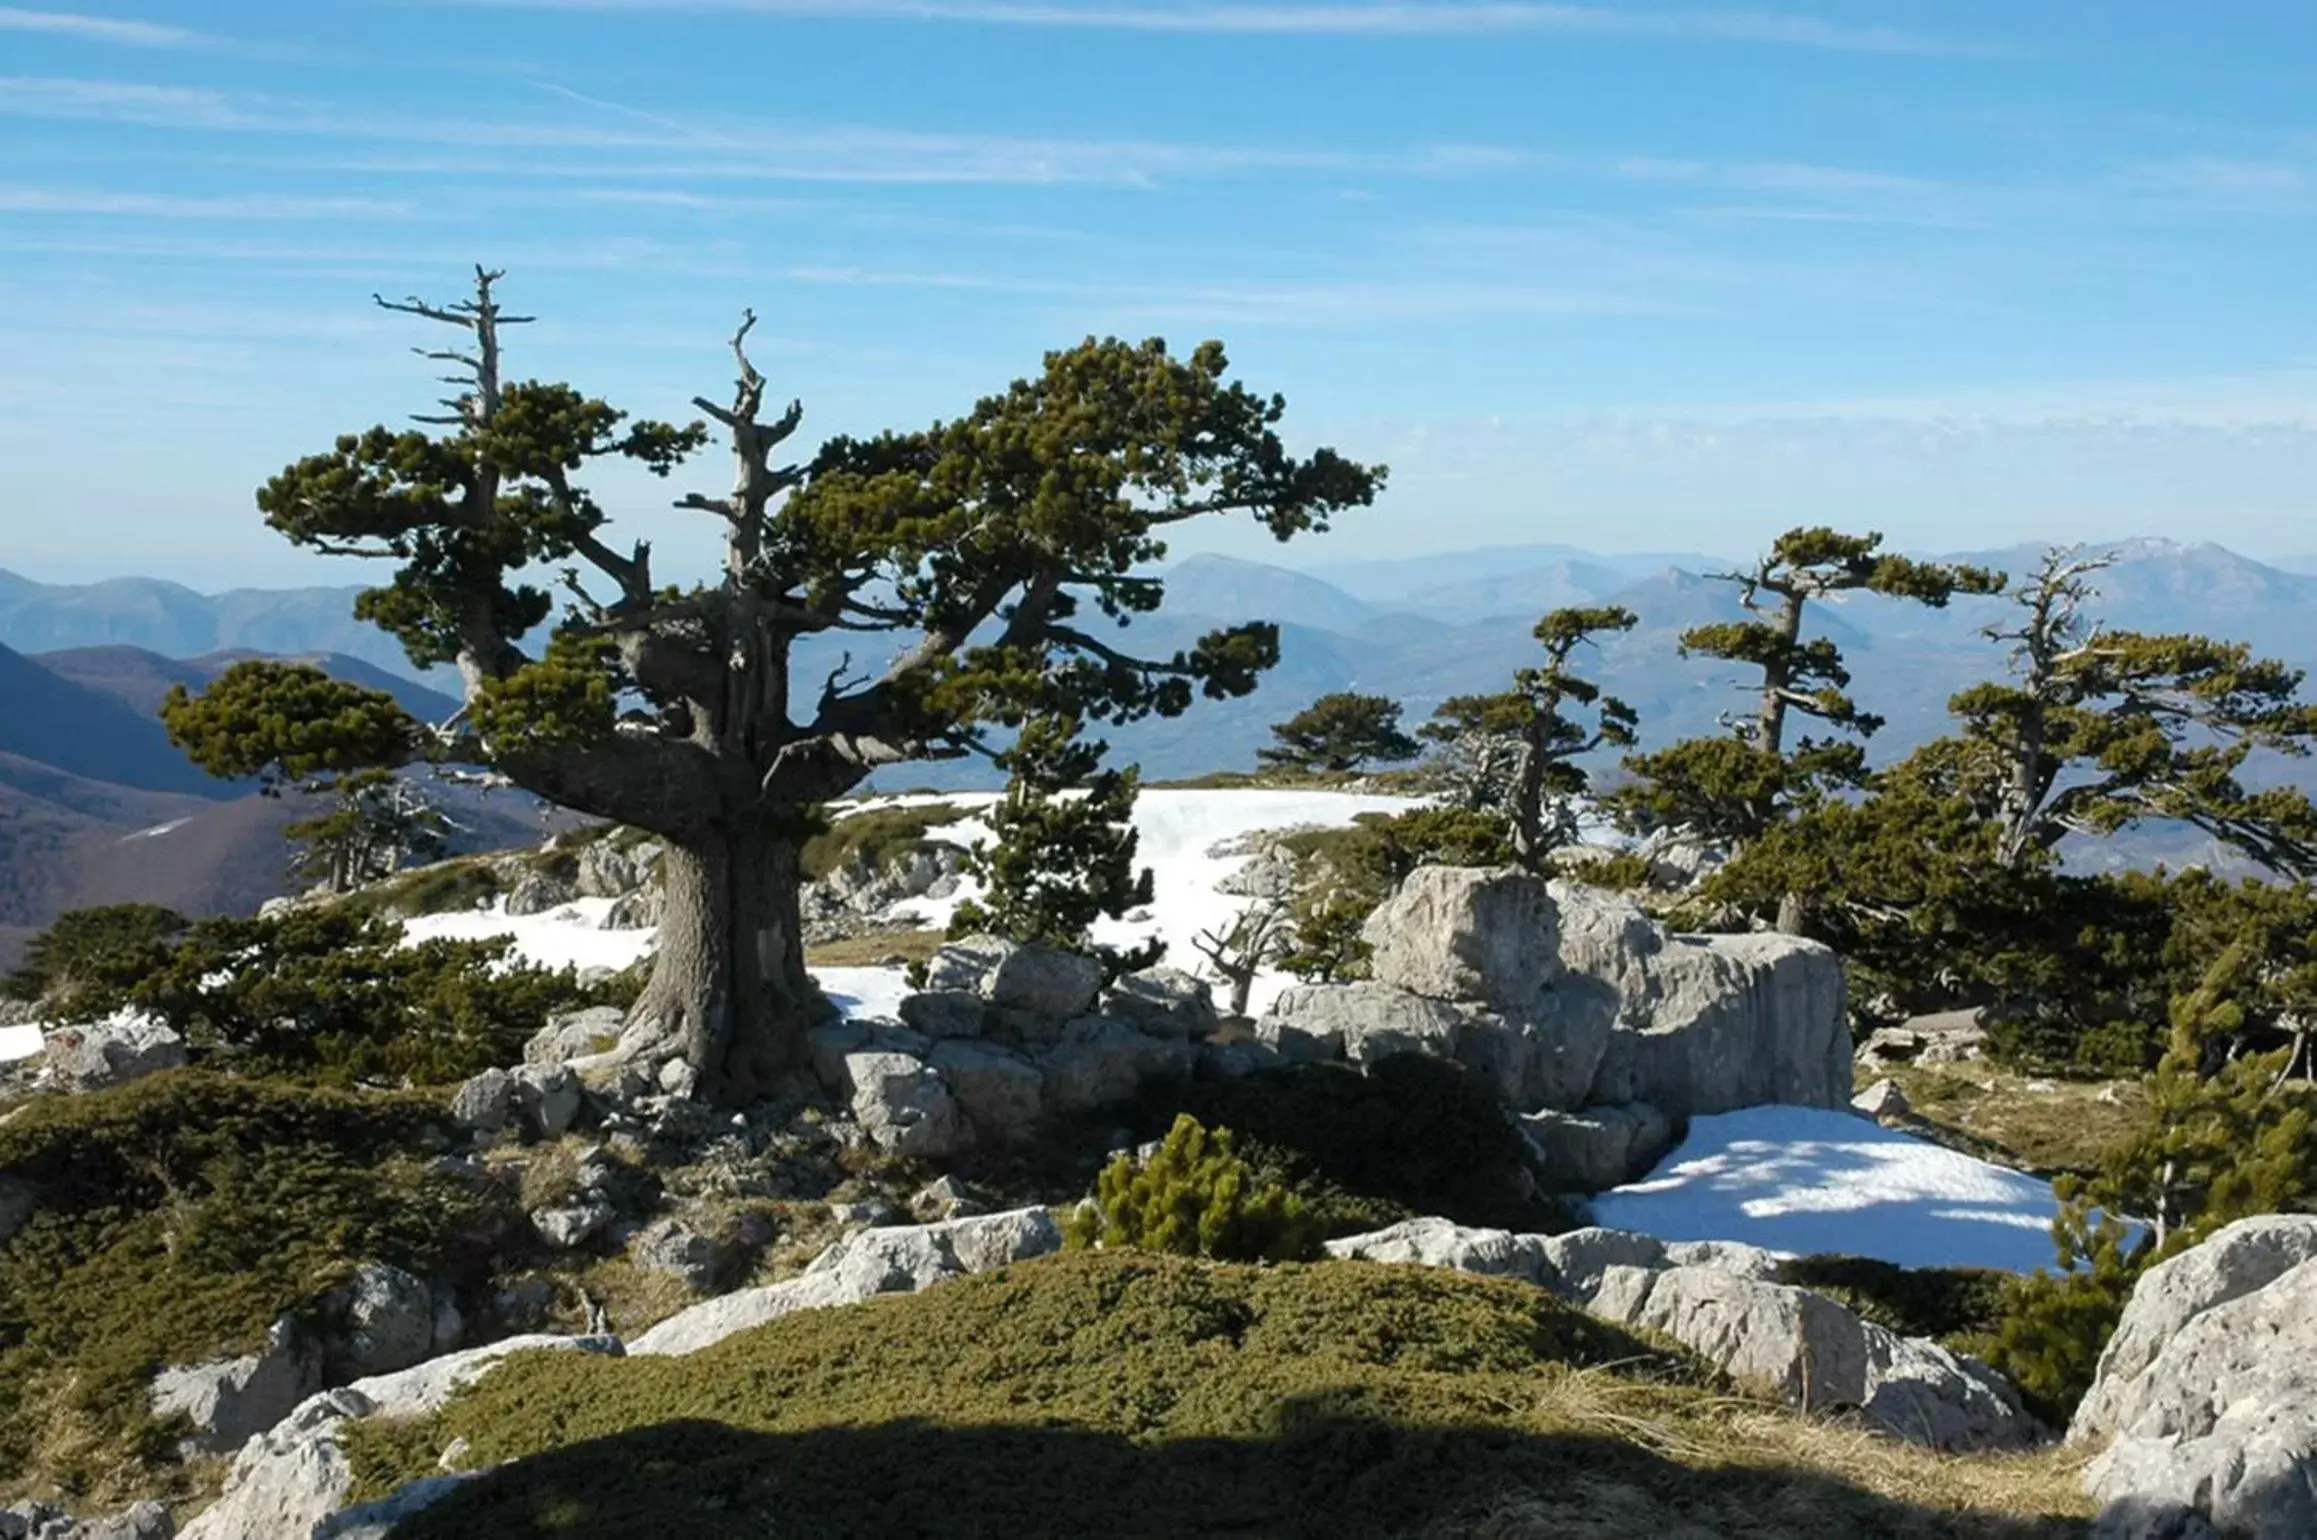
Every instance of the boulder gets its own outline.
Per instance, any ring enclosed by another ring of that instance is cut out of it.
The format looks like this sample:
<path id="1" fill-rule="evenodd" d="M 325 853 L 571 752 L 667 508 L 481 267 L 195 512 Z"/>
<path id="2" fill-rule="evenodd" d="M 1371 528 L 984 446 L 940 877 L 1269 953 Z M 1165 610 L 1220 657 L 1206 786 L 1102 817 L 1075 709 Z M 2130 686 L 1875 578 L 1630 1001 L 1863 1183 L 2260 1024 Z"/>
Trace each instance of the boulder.
<path id="1" fill-rule="evenodd" d="M 630 1240 L 627 1255 L 637 1267 L 674 1277 L 693 1292 L 705 1293 L 714 1286 L 727 1261 L 727 1250 L 712 1237 L 702 1234 L 672 1217 L 649 1225 Z"/>
<path id="2" fill-rule="evenodd" d="M 901 1053 L 861 1052 L 845 1056 L 845 1074 L 852 1086 L 851 1105 L 856 1119 L 879 1147 L 892 1154 L 931 1157 L 950 1155 L 970 1142 L 971 1134 L 945 1081 L 924 1061 Z"/>
<path id="3" fill-rule="evenodd" d="M 605 1231 L 617 1217 L 617 1209 L 605 1198 L 595 1193 L 582 1193 L 568 1202 L 543 1206 L 530 1210 L 527 1216 L 533 1228 L 546 1244 L 558 1250 L 570 1250 L 583 1246 Z"/>
<path id="4" fill-rule="evenodd" d="M 1416 1264 L 1448 1268 L 1481 1275 L 1513 1277 L 1547 1287 L 1554 1277 L 1546 1257 L 1546 1237 L 1516 1234 L 1500 1229 L 1466 1227 L 1438 1217 L 1422 1217 L 1398 1223 L 1382 1230 L 1326 1242 L 1326 1252 L 1337 1259 Z"/>
<path id="5" fill-rule="evenodd" d="M 1880 1079 L 1852 1098 L 1851 1107 L 1863 1116 L 1879 1123 L 1894 1123 L 1906 1119 L 1912 1109 L 1903 1091 L 1893 1080 Z"/>
<path id="6" fill-rule="evenodd" d="M 617 899 L 604 918 L 601 928 L 611 930 L 650 929 L 662 924 L 665 914 L 665 892 L 658 882 L 652 882 Z"/>
<path id="7" fill-rule="evenodd" d="M 514 1080 L 504 1069 L 493 1068 L 482 1071 L 463 1082 L 451 1100 L 450 1117 L 459 1127 L 478 1134 L 496 1134 L 505 1128 L 514 1110 Z"/>
<path id="8" fill-rule="evenodd" d="M 1000 1046 L 967 1040 L 949 1039 L 934 1043 L 928 1062 L 943 1079 L 978 1139 L 995 1144 L 1022 1143 L 1032 1138 L 1044 1108 L 1044 1077 L 1040 1069 L 1023 1056 Z"/>
<path id="9" fill-rule="evenodd" d="M 1259 1041 L 1221 1042 L 1210 1040 L 1199 1044 L 1193 1067 L 1194 1078 L 1213 1081 L 1237 1079 L 1283 1066 L 1287 1061 L 1272 1046 Z"/>
<path id="10" fill-rule="evenodd" d="M 1473 1011 L 1377 981 L 1342 985 L 1297 986 L 1285 990 L 1255 1028 L 1257 1038 L 1292 1063 L 1345 1058 L 1364 1065 L 1401 1053 L 1420 1053 L 1444 1059 L 1456 1057 L 1459 1030 Z"/>
<path id="11" fill-rule="evenodd" d="M 1099 1014 L 1156 1035 L 1203 1040 L 1217 1031 L 1221 1023 L 1210 983 L 1181 969 L 1158 966 L 1121 976 L 1102 996 Z"/>
<path id="12" fill-rule="evenodd" d="M 824 1088 L 834 1095 L 850 1098 L 853 1089 L 845 1067 L 847 1056 L 870 1050 L 871 1032 L 865 1024 L 849 1019 L 838 1019 L 810 1027 L 807 1032 L 807 1042 L 814 1074 Z"/>
<path id="13" fill-rule="evenodd" d="M 582 1087 L 578 1075 L 566 1064 L 525 1064 L 510 1071 L 514 1109 L 527 1129 L 541 1139 L 557 1139 L 571 1127 L 581 1107 Z"/>
<path id="14" fill-rule="evenodd" d="M 610 838 L 599 838 L 582 846 L 577 856 L 574 886 L 579 896 L 604 899 L 621 898 L 640 887 L 646 879 L 646 872 L 629 854 L 619 850 Z"/>
<path id="15" fill-rule="evenodd" d="M 155 1375 L 150 1390 L 150 1408 L 156 1420 L 183 1416 L 192 1428 L 179 1447 L 189 1453 L 229 1453 L 276 1424 L 323 1384 L 322 1358 L 293 1318 L 284 1316 L 270 1328 L 264 1345 L 254 1353 L 165 1368 Z"/>
<path id="16" fill-rule="evenodd" d="M 2099 1361 L 2094 1383 L 2077 1410 L 2066 1433 L 2070 1444 L 2097 1444 L 2113 1436 L 2146 1389 L 2141 1382 L 2166 1349 L 2195 1320 L 2212 1309 L 2267 1288 L 2286 1273 L 2317 1256 L 2317 1215 L 2269 1215 L 2239 1221 L 2223 1228 L 2198 1245 L 2148 1269 L 2136 1283 L 2125 1310 Z"/>
<path id="17" fill-rule="evenodd" d="M 101 1021 L 53 1027 L 46 1031 L 44 1041 L 46 1067 L 57 1087 L 68 1092 L 83 1093 L 125 1084 L 154 1073 L 182 1067 L 189 1061 L 184 1037 L 160 1022 L 135 1013 L 123 1012 Z"/>
<path id="18" fill-rule="evenodd" d="M 556 1065 L 606 1052 L 617 1045 L 627 1025 L 625 1010 L 615 1006 L 597 1006 L 550 1017 L 546 1025 L 526 1042 L 522 1062 L 531 1065 Z"/>
<path id="19" fill-rule="evenodd" d="M 934 1039 L 978 1037 L 985 1029 L 986 1004 L 980 995 L 967 990 L 940 990 L 915 993 L 904 997 L 897 1008 L 901 1020 L 912 1028 Z"/>
<path id="20" fill-rule="evenodd" d="M 2272 1540 L 2317 1534 L 2317 1256 L 2306 1255 L 2312 1216 L 2277 1216 L 2242 1222 L 2141 1276 L 2096 1383 L 2070 1430 L 2071 1442 L 2111 1441 L 2085 1469 L 2085 1488 L 2104 1505 L 2097 1533 L 2118 1540 L 2164 1540 L 2184 1534 L 2222 1534 Z"/>
<path id="21" fill-rule="evenodd" d="M 1188 1041 L 1150 1036 L 1120 1022 L 1092 1016 L 1069 1023 L 1056 1046 L 1043 1057 L 1043 1104 L 1052 1111 L 1080 1112 L 1131 1100 L 1146 1082 L 1164 1079 L 1187 1079 L 1195 1053 Z"/>
<path id="22" fill-rule="evenodd" d="M 1551 1191 L 1589 1193 L 1604 1191 L 1645 1175 L 1674 1144 L 1674 1124 L 1662 1112 L 1644 1102 L 1614 1107 L 1587 1107 L 1571 1113 L 1547 1109 L 1521 1115 L 1516 1123 L 1526 1140 L 1541 1184 Z"/>
<path id="23" fill-rule="evenodd" d="M 927 990 L 972 992 L 998 1009 L 1052 1021 L 1066 1021 L 1083 1015 L 1091 1008 L 1102 985 L 1102 969 L 1094 959 L 1051 947 L 1020 945 L 993 937 L 979 935 L 944 945 L 928 966 Z"/>
<path id="24" fill-rule="evenodd" d="M 504 900 L 504 912 L 511 916 L 529 916 L 548 912 L 570 903 L 579 895 L 571 883 L 536 870 L 526 870 L 516 881 Z"/>
<path id="25" fill-rule="evenodd" d="M 1045 1209 L 1032 1208 L 929 1224 L 864 1230 L 834 1245 L 797 1278 L 708 1300 L 665 1320 L 629 1344 L 630 1355 L 679 1355 L 693 1352 L 740 1332 L 799 1310 L 853 1303 L 882 1293 L 913 1292 L 945 1279 L 1003 1266 L 1059 1250 L 1060 1232 Z"/>
<path id="26" fill-rule="evenodd" d="M 401 1269 L 384 1263 L 370 1262 L 359 1265 L 347 1283 L 333 1292 L 326 1305 L 333 1324 L 325 1344 L 325 1366 L 332 1379 L 349 1379 L 398 1371 L 426 1359 L 434 1348 L 436 1303 L 431 1285 Z"/>
<path id="27" fill-rule="evenodd" d="M 1614 1009 L 1561 1008 L 1574 991 L 1568 977 L 1553 985 L 1553 1001 L 1540 1012 L 1539 1019 L 1507 1019 L 1486 1011 L 1467 1009 L 1456 1038 L 1455 1057 L 1488 1081 L 1508 1108 L 1573 1110 L 1586 1100 L 1607 1049 L 1615 1014 Z"/>
<path id="28" fill-rule="evenodd" d="M 1556 909 L 1543 880 L 1519 870 L 1429 866 L 1417 868 L 1369 918 L 1361 933 L 1371 949 L 1370 972 L 1378 982 L 1436 1000 L 1486 1002 L 1515 1013 L 1530 1010 L 1560 970 Z"/>
<path id="29" fill-rule="evenodd" d="M 1852 1057 L 1841 963 L 1830 949 L 1801 937 L 1764 933 L 1706 937 L 1673 936 L 1640 967 L 1641 988 L 1622 990 L 1621 1020 L 1611 1035 L 1592 1090 L 1592 1100 L 1609 1105 L 1643 1100 L 1672 1115 L 1686 1117 L 1769 1103 L 1842 1108 L 1850 1098 Z"/>
<path id="30" fill-rule="evenodd" d="M 1587 1307 L 1603 1318 L 1670 1336 L 1739 1379 L 1768 1389 L 1792 1405 L 1819 1412 L 1850 1410 L 1894 1436 L 1942 1450 L 2013 1449 L 2034 1443 L 2040 1431 L 2009 1384 L 1982 1364 L 1925 1340 L 1901 1338 L 1811 1291 L 1743 1277 L 1715 1267 L 1677 1266 L 1668 1268 L 1612 1267 L 1606 1270 Z"/>
<path id="31" fill-rule="evenodd" d="M 347 1509 L 356 1478 L 340 1436 L 347 1421 L 370 1416 L 410 1418 L 438 1411 L 456 1390 L 475 1381 L 512 1353 L 531 1350 L 574 1351 L 619 1355 L 622 1345 L 613 1337 L 523 1336 L 429 1361 L 395 1374 L 364 1379 L 308 1398 L 277 1425 L 244 1445 L 228 1473 L 220 1499 L 186 1526 L 181 1540 L 347 1540 L 362 1532 Z"/>

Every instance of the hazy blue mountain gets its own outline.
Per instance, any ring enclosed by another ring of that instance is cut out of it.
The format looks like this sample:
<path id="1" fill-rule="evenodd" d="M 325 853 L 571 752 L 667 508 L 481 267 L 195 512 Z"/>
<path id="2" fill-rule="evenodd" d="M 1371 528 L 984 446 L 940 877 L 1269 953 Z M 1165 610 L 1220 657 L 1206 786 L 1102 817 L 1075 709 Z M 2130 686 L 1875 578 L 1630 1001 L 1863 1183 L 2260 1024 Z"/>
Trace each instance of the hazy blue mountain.
<path id="1" fill-rule="evenodd" d="M 146 790 L 219 798 L 236 794 L 193 765 L 169 742 L 160 722 L 149 713 L 138 713 L 111 696 L 68 679 L 13 650 L 0 645 L 0 750 L 83 778 Z"/>
<path id="2" fill-rule="evenodd" d="M 1602 554 L 1563 544 L 1542 544 L 1490 547 L 1384 560 L 1315 563 L 1299 568 L 1308 575 L 1328 582 L 1357 598 L 1377 605 L 1398 606 L 1425 592 L 1565 562 L 1578 562 L 1609 569 L 1631 580 L 1671 566 L 1696 571 L 1720 570 L 1732 564 L 1724 558 L 1682 552 Z"/>
<path id="3" fill-rule="evenodd" d="M 1526 615 L 1531 622 L 1552 609 L 1597 603 L 1633 582 L 1634 574 L 1593 560 L 1563 559 L 1415 590 L 1393 603 L 1452 624 L 1503 615 Z"/>
<path id="4" fill-rule="evenodd" d="M 177 660 L 242 649 L 274 654 L 343 653 L 403 678 L 422 677 L 409 663 L 396 639 L 352 615 L 358 587 L 231 590 L 211 596 L 160 578 L 128 577 L 81 585 L 49 585 L 0 570 L 0 644 L 26 654 L 124 644 Z"/>
<path id="5" fill-rule="evenodd" d="M 1303 573 L 1268 564 L 1213 555 L 1199 555 L 1162 570 L 1165 586 L 1164 611 L 1169 615 L 1235 623 L 1257 618 L 1349 634 L 1376 619 L 1380 610 L 1326 582 Z"/>

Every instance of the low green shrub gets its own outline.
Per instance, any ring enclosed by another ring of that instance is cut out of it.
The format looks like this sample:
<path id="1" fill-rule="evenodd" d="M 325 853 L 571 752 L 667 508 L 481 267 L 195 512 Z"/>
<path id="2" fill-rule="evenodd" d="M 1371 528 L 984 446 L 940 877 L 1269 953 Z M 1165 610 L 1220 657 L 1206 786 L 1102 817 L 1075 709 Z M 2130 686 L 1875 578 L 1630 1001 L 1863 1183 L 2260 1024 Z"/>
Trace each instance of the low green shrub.
<path id="1" fill-rule="evenodd" d="M 1786 1260 L 1778 1266 L 1775 1281 L 1812 1290 L 1837 1300 L 1865 1319 L 1903 1335 L 1932 1338 L 1974 1347 L 1999 1326 L 2014 1275 L 1996 1270 L 1969 1268 L 1904 1268 L 1869 1257 L 1819 1255 Z"/>
<path id="2" fill-rule="evenodd" d="M 1158 1150 L 1147 1160 L 1123 1154 L 1101 1172 L 1095 1204 L 1083 1205 L 1070 1216 L 1065 1238 L 1074 1249 L 1098 1246 L 1238 1261 L 1307 1260 L 1320 1254 L 1320 1235 L 1300 1196 L 1275 1180 L 1266 1180 L 1236 1152 L 1230 1129 L 1208 1130 L 1188 1115 L 1179 1116 Z"/>
<path id="3" fill-rule="evenodd" d="M 928 837 L 931 831 L 960 821 L 962 811 L 952 804 L 938 804 L 872 808 L 827 819 L 802 847 L 801 864 L 805 880 L 816 881 L 845 866 L 858 864 L 877 871 L 933 842 Z"/>
<path id="4" fill-rule="evenodd" d="M 52 1489 L 79 1507 L 115 1506 L 139 1495 L 169 1495 L 182 1476 L 164 1458 L 172 1435 L 149 1417 L 146 1386 L 158 1367 L 256 1349 L 273 1320 L 310 1302 L 360 1260 L 388 1261 L 420 1276 L 475 1277 L 514 1215 L 510 1202 L 435 1169 L 434 1157 L 450 1143 L 439 1102 L 419 1095 L 362 1095 L 229 1078 L 194 1070 L 156 1075 L 104 1093 L 38 1098 L 0 1127 L 0 1172 L 31 1187 L 37 1206 L 0 1252 L 0 1487 Z"/>
<path id="5" fill-rule="evenodd" d="M 30 1002 L 62 996 L 73 990 L 126 987 L 189 923 L 183 916 L 162 906 L 146 903 L 129 903 L 74 910 L 60 916 L 27 944 L 23 964 L 0 980 L 0 997 Z"/>
<path id="6" fill-rule="evenodd" d="M 1488 1086 L 1462 1065 L 1418 1055 L 1400 1055 L 1364 1069 L 1335 1063 L 1287 1066 L 1240 1079 L 1155 1087 L 1130 1110 L 1129 1124 L 1141 1138 L 1159 1137 L 1185 1112 L 1206 1126 L 1232 1129 L 1247 1160 L 1298 1190 L 1327 1235 L 1352 1233 L 1416 1214 L 1440 1215 L 1468 1224 L 1550 1231 L 1570 1227 L 1566 1217 L 1525 1195 L 1523 1144 Z"/>

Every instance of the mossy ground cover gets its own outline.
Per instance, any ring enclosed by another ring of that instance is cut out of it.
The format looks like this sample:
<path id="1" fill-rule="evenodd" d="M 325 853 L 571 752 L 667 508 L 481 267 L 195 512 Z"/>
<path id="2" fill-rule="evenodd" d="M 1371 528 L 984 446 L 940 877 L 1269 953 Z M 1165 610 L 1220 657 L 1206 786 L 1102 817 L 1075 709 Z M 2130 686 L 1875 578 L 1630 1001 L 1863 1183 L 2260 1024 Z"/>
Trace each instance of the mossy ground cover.
<path id="1" fill-rule="evenodd" d="M 147 1494 L 180 1495 L 198 1477 L 170 1464 L 164 1454 L 173 1437 L 148 1416 L 147 1385 L 157 1367 L 256 1349 L 275 1318 L 314 1299 L 359 1260 L 389 1261 L 424 1276 L 481 1263 L 506 1215 L 490 1197 L 431 1166 L 442 1141 L 440 1103 L 421 1096 L 354 1095 L 180 1070 L 86 1097 L 42 1097 L 0 1126 L 0 1173 L 33 1186 L 39 1206 L 0 1252 L 0 1492 L 48 1491 L 93 1508 Z"/>
<path id="2" fill-rule="evenodd" d="M 1909 1100 L 1919 1131 L 1958 1149 L 2013 1168 L 2045 1176 L 2096 1169 L 2102 1152 L 2130 1134 L 2140 1119 L 2146 1101 L 2139 1081 L 2066 1079 L 2028 1075 L 1983 1061 L 1935 1066 L 1900 1066 L 1881 1072 L 1860 1071 L 1860 1083 L 1888 1074 Z"/>
<path id="3" fill-rule="evenodd" d="M 367 1492 L 431 1472 L 454 1439 L 474 1467 L 508 1461 L 397 1531 L 402 1540 L 504 1537 L 977 1536 L 1472 1536 L 1521 1537 L 2050 1536 L 2082 1534 L 2083 1502 L 2057 1458 L 1955 1460 L 1731 1396 L 1689 1363 L 1513 1282 L 1360 1262 L 1250 1267 L 1098 1251 L 1068 1254 L 848 1309 L 799 1313 L 686 1358 L 610 1360 L 547 1354 L 517 1360 L 432 1418 L 357 1427 L 352 1454 Z"/>

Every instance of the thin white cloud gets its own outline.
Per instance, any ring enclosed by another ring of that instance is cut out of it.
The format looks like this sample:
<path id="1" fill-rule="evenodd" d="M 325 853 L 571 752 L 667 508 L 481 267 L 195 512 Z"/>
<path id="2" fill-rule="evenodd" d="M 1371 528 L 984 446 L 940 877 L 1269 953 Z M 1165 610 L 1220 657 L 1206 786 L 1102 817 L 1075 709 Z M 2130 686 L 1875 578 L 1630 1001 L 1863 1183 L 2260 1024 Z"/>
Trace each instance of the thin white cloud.
<path id="1" fill-rule="evenodd" d="M 1553 33 L 1650 40 L 1764 45 L 1871 53 L 1950 54 L 1985 52 L 1984 48 L 1886 27 L 1852 27 L 1808 16 L 1763 11 L 1692 9 L 1653 12 L 1593 5 L 1443 0 L 1439 3 L 1324 4 L 1118 3 L 1060 4 L 1010 0 L 434 0 L 441 4 L 517 9 L 656 13 L 739 13 L 821 19 L 914 21 L 1058 29 L 1190 34 L 1371 37 L 1460 36 Z"/>
<path id="2" fill-rule="evenodd" d="M 409 218 L 417 211 L 407 202 L 354 197 L 311 197 L 259 194 L 206 197 L 107 191 L 46 189 L 0 186 L 0 212 L 24 214 L 119 215 L 182 219 Z"/>
<path id="3" fill-rule="evenodd" d="M 0 31 L 56 36 L 80 41 L 149 48 L 198 48 L 217 41 L 187 29 L 163 24 L 70 12 L 60 12 L 0 6 Z"/>

